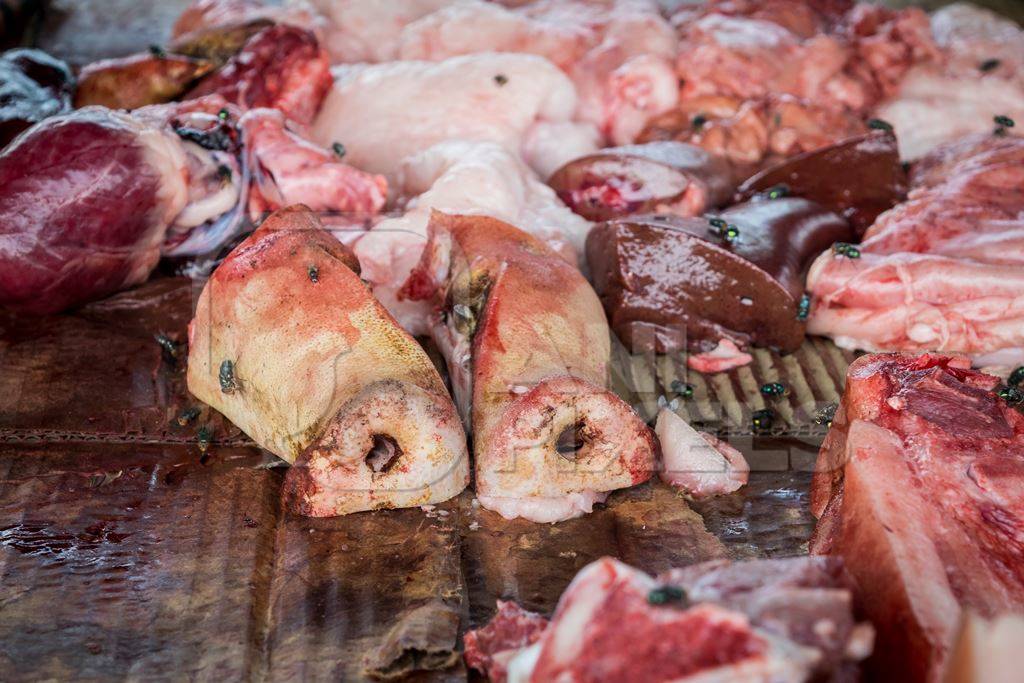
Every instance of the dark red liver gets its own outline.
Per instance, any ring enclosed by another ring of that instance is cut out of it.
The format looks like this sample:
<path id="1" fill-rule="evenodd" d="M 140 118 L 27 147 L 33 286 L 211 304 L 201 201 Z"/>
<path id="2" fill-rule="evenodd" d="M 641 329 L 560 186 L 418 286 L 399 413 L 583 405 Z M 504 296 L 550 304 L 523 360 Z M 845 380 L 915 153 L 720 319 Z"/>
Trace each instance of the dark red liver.
<path id="1" fill-rule="evenodd" d="M 732 243 L 717 235 L 708 219 L 646 216 L 610 221 L 594 228 L 587 239 L 587 254 L 595 287 L 601 297 L 613 328 L 628 347 L 634 350 L 653 341 L 660 351 L 677 350 L 685 343 L 692 350 L 706 350 L 724 337 L 744 345 L 765 346 L 793 352 L 804 339 L 804 324 L 796 314 L 803 291 L 805 270 L 816 256 L 835 242 L 852 240 L 853 234 L 847 221 L 813 201 L 794 198 L 743 203 L 720 214 L 720 218 L 740 231 Z"/>
<path id="2" fill-rule="evenodd" d="M 738 191 L 738 200 L 746 200 L 759 193 L 783 186 L 788 195 L 816 201 L 845 217 L 858 234 L 862 235 L 881 213 L 889 209 L 905 197 L 908 187 L 907 175 L 900 161 L 895 137 L 891 132 L 879 131 L 848 139 L 833 145 L 795 156 L 757 173 L 742 184 Z"/>

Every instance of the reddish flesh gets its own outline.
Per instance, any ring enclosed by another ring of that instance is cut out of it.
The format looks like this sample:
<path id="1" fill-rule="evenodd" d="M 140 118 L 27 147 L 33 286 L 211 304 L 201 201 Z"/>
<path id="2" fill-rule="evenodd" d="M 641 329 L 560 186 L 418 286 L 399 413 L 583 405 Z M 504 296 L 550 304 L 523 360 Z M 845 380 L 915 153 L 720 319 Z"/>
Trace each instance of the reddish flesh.
<path id="1" fill-rule="evenodd" d="M 507 659 L 516 651 L 533 644 L 539 639 L 548 625 L 548 619 L 537 614 L 524 610 L 515 603 L 498 600 L 498 613 L 484 627 L 467 632 L 464 637 L 465 659 L 468 666 L 486 675 L 492 683 L 501 683 L 505 680 Z"/>
<path id="2" fill-rule="evenodd" d="M 279 25 L 265 29 L 254 36 L 246 43 L 241 52 L 217 72 L 203 80 L 188 96 L 192 98 L 217 93 L 244 109 L 264 107 L 278 109 L 295 122 L 306 125 L 311 124 L 332 82 L 327 56 L 312 33 L 294 26 Z"/>
<path id="3" fill-rule="evenodd" d="M 138 134 L 118 116 L 100 109 L 47 120 L 0 153 L 0 305 L 40 314 L 56 312 L 112 293 L 125 286 L 143 281 L 156 261 L 166 224 L 161 224 L 160 172 L 148 164 Z"/>
<path id="4" fill-rule="evenodd" d="M 939 356 L 874 355 L 862 358 L 851 366 L 842 405 L 820 453 L 812 491 L 812 511 L 821 518 L 810 550 L 841 555 L 860 588 L 863 608 L 879 629 L 878 649 L 870 667 L 897 680 L 939 680 L 963 608 L 986 616 L 1024 606 L 1024 417 L 994 396 L 995 378 L 963 368 L 961 359 Z"/>

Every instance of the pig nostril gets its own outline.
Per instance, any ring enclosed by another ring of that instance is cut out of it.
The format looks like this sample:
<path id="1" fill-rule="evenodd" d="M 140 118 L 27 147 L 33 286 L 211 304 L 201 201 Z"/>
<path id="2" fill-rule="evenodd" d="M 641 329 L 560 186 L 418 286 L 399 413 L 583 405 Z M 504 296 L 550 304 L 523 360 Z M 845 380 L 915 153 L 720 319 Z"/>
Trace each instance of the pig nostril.
<path id="1" fill-rule="evenodd" d="M 402 454 L 402 450 L 394 439 L 388 435 L 374 434 L 371 448 L 367 452 L 364 459 L 367 465 L 372 469 L 374 473 L 387 473 Z"/>
<path id="2" fill-rule="evenodd" d="M 578 453 L 587 443 L 584 431 L 585 424 L 580 420 L 566 428 L 559 435 L 555 447 L 557 452 L 563 457 L 570 460 L 575 459 Z"/>

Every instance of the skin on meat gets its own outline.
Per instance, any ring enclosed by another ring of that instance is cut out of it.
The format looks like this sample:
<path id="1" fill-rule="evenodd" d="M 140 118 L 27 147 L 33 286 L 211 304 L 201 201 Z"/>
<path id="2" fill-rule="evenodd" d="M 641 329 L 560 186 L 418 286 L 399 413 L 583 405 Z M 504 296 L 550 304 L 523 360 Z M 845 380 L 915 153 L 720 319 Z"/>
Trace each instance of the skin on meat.
<path id="1" fill-rule="evenodd" d="M 969 355 L 979 366 L 1024 364 L 1024 233 L 1018 217 L 1024 209 L 1024 138 L 989 134 L 966 137 L 938 148 L 914 166 L 908 199 L 881 215 L 868 230 L 859 248 L 859 259 L 825 252 L 810 269 L 807 286 L 813 297 L 807 330 L 831 337 L 841 346 L 878 351 L 934 351 Z"/>
<path id="2" fill-rule="evenodd" d="M 396 193 L 408 198 L 404 215 L 383 219 L 355 241 L 353 247 L 363 268 L 363 278 L 370 283 L 375 294 L 407 331 L 415 335 L 429 335 L 430 302 L 400 298 L 397 294 L 419 261 L 428 238 L 428 225 L 432 210 L 468 214 L 485 214 L 516 225 L 545 242 L 574 264 L 581 255 L 590 223 L 572 212 L 561 203 L 550 188 L 541 183 L 517 155 L 494 143 L 452 140 L 440 143 L 406 159 L 401 165 Z"/>
<path id="3" fill-rule="evenodd" d="M 230 254 L 212 275 L 200 297 L 189 331 L 188 387 L 192 394 L 220 411 L 262 446 L 294 465 L 285 478 L 289 504 L 302 515 L 330 516 L 371 509 L 415 506 L 440 502 L 458 494 L 468 482 L 469 468 L 465 438 L 458 415 L 433 364 L 419 345 L 396 324 L 359 279 L 355 256 L 326 232 L 305 206 L 278 211 Z"/>
<path id="4" fill-rule="evenodd" d="M 532 236 L 498 220 L 482 216 L 451 216 L 435 212 L 430 223 L 430 243 L 403 291 L 409 298 L 433 300 L 438 307 L 432 331 L 449 364 L 458 403 L 469 406 L 476 460 L 476 491 L 481 504 L 510 518 L 520 516 L 536 521 L 556 521 L 581 515 L 609 491 L 647 481 L 653 472 L 654 445 L 651 432 L 627 405 L 605 388 L 610 354 L 609 330 L 598 298 L 578 270 Z"/>

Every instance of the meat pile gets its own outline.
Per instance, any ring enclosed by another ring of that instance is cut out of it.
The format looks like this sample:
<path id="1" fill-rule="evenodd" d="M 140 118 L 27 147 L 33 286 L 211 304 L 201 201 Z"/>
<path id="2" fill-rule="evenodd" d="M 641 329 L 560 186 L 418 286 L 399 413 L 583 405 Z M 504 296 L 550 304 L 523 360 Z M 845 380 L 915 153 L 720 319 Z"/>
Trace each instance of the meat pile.
<path id="1" fill-rule="evenodd" d="M 1024 364 L 1024 267 L 1024 139 L 997 132 L 968 137 L 939 148 L 916 164 L 910 178 L 911 190 L 906 201 L 880 216 L 868 231 L 854 254 L 829 252 L 822 255 L 811 269 L 807 286 L 813 296 L 808 331 L 832 337 L 840 346 L 870 350 L 936 351 L 969 355 L 978 366 Z"/>
<path id="2" fill-rule="evenodd" d="M 853 618 L 851 588 L 837 559 L 804 557 L 787 560 L 766 560 L 737 563 L 715 561 L 669 571 L 655 578 L 608 557 L 582 568 L 563 594 L 550 621 L 508 602 L 498 602 L 498 612 L 488 625 L 465 634 L 466 662 L 496 683 L 558 680 L 620 682 L 641 680 L 653 683 L 673 681 L 738 680 L 792 682 L 815 680 L 849 680 L 857 676 L 858 662 L 872 651 L 872 627 Z"/>
<path id="3" fill-rule="evenodd" d="M 886 680 L 941 681 L 963 612 L 970 611 L 985 617 L 1024 610 L 1024 457 L 1024 417 L 996 395 L 997 378 L 970 370 L 967 359 L 945 356 L 870 355 L 860 358 L 850 367 L 844 396 L 819 456 L 812 489 L 812 512 L 820 517 L 811 546 L 812 553 L 840 556 L 859 587 L 863 609 L 879 631 L 876 652 L 870 663 L 870 671 Z"/>
<path id="4" fill-rule="evenodd" d="M 893 94 L 910 65 L 938 60 L 941 56 L 931 37 L 928 16 L 918 9 L 895 10 L 837 0 L 806 2 L 802 0 L 719 0 L 695 6 L 685 6 L 672 17 L 681 35 L 676 68 L 682 84 L 678 109 L 652 120 L 641 139 L 677 139 L 691 141 L 729 159 L 741 175 L 780 158 L 816 148 L 862 132 L 865 115 L 884 97 Z"/>

